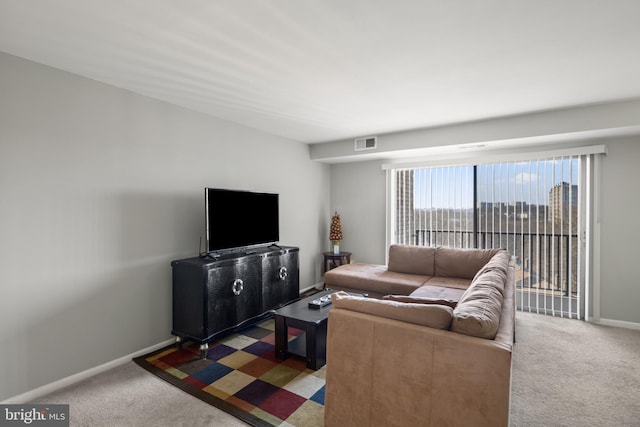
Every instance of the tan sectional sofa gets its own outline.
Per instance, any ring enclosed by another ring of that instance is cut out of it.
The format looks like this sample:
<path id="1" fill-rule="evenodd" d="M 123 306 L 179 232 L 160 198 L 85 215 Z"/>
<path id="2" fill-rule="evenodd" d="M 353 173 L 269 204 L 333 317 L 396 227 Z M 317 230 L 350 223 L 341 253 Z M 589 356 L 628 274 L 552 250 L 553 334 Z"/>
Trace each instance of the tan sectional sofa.
<path id="1" fill-rule="evenodd" d="M 368 299 L 340 292 L 333 295 L 333 307 L 329 314 L 327 345 L 327 371 L 325 395 L 325 426 L 507 426 L 509 419 L 512 351 L 515 331 L 515 261 L 506 250 L 478 250 L 391 245 L 388 266 L 363 264 L 345 265 L 325 273 L 325 285 L 330 288 L 369 295 Z"/>

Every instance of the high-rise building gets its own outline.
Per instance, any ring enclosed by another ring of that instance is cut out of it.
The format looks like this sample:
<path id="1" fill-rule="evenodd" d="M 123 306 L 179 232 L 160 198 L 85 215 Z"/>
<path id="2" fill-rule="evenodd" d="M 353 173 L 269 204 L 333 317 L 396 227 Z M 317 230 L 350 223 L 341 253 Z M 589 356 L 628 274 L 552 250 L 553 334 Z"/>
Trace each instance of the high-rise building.
<path id="1" fill-rule="evenodd" d="M 398 171 L 396 177 L 396 190 L 397 194 L 396 201 L 396 235 L 397 243 L 408 244 L 418 244 L 415 237 L 416 229 L 414 219 L 415 215 L 414 206 L 414 171 L 410 169 Z"/>
<path id="2" fill-rule="evenodd" d="M 577 206 L 578 196 L 578 186 L 565 182 L 555 185 L 549 192 L 549 212 L 552 217 L 548 220 L 566 218 L 570 215 L 572 206 Z"/>

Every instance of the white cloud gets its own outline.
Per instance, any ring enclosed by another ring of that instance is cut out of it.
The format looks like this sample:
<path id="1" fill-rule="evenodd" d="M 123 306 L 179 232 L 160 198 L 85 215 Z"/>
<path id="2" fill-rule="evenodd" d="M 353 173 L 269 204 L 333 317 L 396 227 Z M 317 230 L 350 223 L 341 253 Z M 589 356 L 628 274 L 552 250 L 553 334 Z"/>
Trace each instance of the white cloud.
<path id="1" fill-rule="evenodd" d="M 538 175 L 534 173 L 526 172 L 519 172 L 515 177 L 515 182 L 518 184 L 522 183 L 527 184 L 531 182 L 537 182 L 538 178 Z"/>

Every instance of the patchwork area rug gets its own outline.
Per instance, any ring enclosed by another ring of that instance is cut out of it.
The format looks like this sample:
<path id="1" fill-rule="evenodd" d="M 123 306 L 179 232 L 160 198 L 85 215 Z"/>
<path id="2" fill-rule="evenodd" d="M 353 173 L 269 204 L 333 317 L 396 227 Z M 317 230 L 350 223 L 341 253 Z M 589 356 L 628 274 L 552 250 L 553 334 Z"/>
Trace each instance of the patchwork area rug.
<path id="1" fill-rule="evenodd" d="M 201 359 L 198 344 L 186 342 L 181 350 L 173 345 L 134 359 L 137 364 L 163 379 L 196 397 L 254 426 L 323 426 L 324 402 L 325 367 L 315 371 L 307 368 L 304 358 L 292 356 L 282 361 L 275 357 L 275 322 L 270 318 L 210 344 L 207 359 Z M 289 328 L 289 341 L 297 339 L 304 332 L 294 328 Z"/>

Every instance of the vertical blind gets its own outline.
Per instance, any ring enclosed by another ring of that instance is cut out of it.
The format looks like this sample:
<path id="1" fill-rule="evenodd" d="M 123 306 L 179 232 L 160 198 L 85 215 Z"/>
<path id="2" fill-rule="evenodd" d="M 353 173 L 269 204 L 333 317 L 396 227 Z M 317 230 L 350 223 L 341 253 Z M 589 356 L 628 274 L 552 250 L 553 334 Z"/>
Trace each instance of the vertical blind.
<path id="1" fill-rule="evenodd" d="M 517 258 L 516 282 L 518 309 L 568 317 L 583 318 L 584 312 L 581 306 L 584 256 L 581 239 L 583 224 L 584 201 L 581 195 L 582 169 L 585 156 L 566 156 L 539 160 L 441 167 L 395 169 L 394 195 L 395 199 L 391 243 L 464 248 L 504 248 Z"/>

